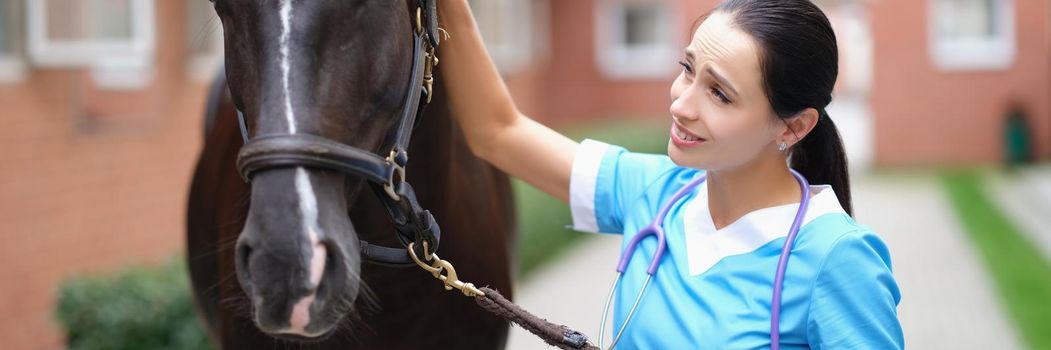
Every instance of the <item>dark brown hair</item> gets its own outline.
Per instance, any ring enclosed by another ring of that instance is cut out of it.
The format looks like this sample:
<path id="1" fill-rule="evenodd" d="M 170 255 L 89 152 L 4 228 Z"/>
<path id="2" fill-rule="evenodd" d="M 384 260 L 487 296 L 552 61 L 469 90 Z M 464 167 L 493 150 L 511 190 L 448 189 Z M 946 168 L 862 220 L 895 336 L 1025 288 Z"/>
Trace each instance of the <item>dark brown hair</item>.
<path id="1" fill-rule="evenodd" d="M 841 138 L 835 125 L 825 109 L 832 99 L 832 93 L 838 74 L 838 48 L 835 35 L 828 19 L 818 7 L 808 0 L 726 0 L 713 10 L 729 15 L 733 24 L 756 40 L 760 48 L 759 54 L 765 92 L 774 111 L 781 120 L 791 119 L 807 108 L 818 110 L 819 118 L 813 130 L 791 149 L 790 165 L 811 183 L 831 185 L 841 205 L 849 215 L 853 215 L 847 160 Z M 706 13 L 698 22 L 706 18 Z"/>

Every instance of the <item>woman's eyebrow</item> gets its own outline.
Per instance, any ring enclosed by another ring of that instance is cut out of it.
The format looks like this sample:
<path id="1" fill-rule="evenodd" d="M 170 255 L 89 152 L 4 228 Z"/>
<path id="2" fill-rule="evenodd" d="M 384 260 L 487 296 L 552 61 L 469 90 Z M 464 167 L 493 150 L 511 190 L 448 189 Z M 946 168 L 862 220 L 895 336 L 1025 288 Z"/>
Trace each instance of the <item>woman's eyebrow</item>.
<path id="1" fill-rule="evenodd" d="M 691 46 L 684 48 L 685 55 L 686 57 L 686 61 L 692 65 L 695 65 L 696 58 L 697 54 L 695 48 Z"/>
<path id="2" fill-rule="evenodd" d="M 728 90 L 731 94 L 739 96 L 738 92 L 725 76 L 719 73 L 710 65 L 706 65 L 704 71 L 711 75 L 723 86 Z M 687 62 L 694 66 L 695 63 L 695 55 L 694 51 L 692 47 L 688 47 L 684 49 Z"/>
<path id="3" fill-rule="evenodd" d="M 729 90 L 730 93 L 734 95 L 739 95 L 737 91 L 733 86 L 733 85 L 729 83 L 729 80 L 719 73 L 710 65 L 706 65 L 705 71 L 711 75 L 724 87 Z"/>

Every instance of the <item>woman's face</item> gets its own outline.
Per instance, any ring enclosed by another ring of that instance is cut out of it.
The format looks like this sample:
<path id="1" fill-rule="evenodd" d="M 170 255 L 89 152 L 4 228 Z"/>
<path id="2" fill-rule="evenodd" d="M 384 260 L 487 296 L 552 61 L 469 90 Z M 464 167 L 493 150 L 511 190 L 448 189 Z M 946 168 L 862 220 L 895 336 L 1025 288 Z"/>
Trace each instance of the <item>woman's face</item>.
<path id="1" fill-rule="evenodd" d="M 670 112 L 673 118 L 667 154 L 677 165 L 707 170 L 731 169 L 764 155 L 775 155 L 779 153 L 775 145 L 779 131 L 784 130 L 784 124 L 777 120 L 764 91 L 759 60 L 759 48 L 752 37 L 731 25 L 730 17 L 723 13 L 713 12 L 699 27 L 685 50 L 682 63 L 684 69 L 672 84 Z M 702 139 L 692 142 L 682 142 L 677 127 Z"/>

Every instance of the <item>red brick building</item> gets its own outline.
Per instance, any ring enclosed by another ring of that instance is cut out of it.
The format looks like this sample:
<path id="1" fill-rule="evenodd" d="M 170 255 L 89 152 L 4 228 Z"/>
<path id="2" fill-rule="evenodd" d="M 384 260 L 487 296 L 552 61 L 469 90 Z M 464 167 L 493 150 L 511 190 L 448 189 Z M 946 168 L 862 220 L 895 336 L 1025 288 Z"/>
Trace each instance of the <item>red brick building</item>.
<path id="1" fill-rule="evenodd" d="M 1051 3 L 1044 1 L 1010 0 L 925 1 L 903 0 L 871 1 L 869 17 L 875 38 L 874 45 L 875 78 L 870 102 L 875 116 L 876 154 L 878 164 L 895 165 L 911 165 L 937 163 L 969 163 L 998 161 L 1002 154 L 1004 116 L 1015 103 L 1025 110 L 1032 128 L 1036 154 L 1046 161 L 1051 155 L 1051 33 Z"/>
<path id="2" fill-rule="evenodd" d="M 205 81 L 198 78 L 218 67 L 213 63 L 220 54 L 210 33 L 218 27 L 204 24 L 202 16 L 190 12 L 190 7 L 209 4 L 205 1 L 109 1 L 106 8 L 86 8 L 87 1 L 71 0 L 0 1 L 0 145 L 5 151 L 0 161 L 0 221 L 5 224 L 0 243 L 0 345 L 3 349 L 56 349 L 65 348 L 53 315 L 58 282 L 72 275 L 112 270 L 128 264 L 158 262 L 178 253 L 183 245 L 185 192 L 200 143 Z M 107 58 L 106 66 L 91 60 Z"/>
<path id="3" fill-rule="evenodd" d="M 841 129 L 852 164 L 856 167 L 980 163 L 999 162 L 1003 157 L 1004 116 L 1012 105 L 1024 109 L 1030 128 L 1033 151 L 1040 160 L 1051 157 L 1051 44 L 1051 6 L 1045 1 L 997 0 L 818 0 L 836 29 L 841 52 L 840 76 L 830 113 Z M 712 0 L 613 0 L 535 1 L 491 0 L 478 12 L 492 20 L 480 24 L 489 42 L 505 51 L 510 83 L 521 108 L 538 120 L 553 122 L 577 118 L 590 119 L 617 116 L 648 118 L 664 123 L 669 105 L 668 88 L 677 71 L 676 60 L 688 39 L 690 23 L 720 1 Z"/>
<path id="4" fill-rule="evenodd" d="M 218 29 L 206 1 L 106 0 L 0 0 L 0 144 L 5 150 L 0 162 L 0 221 L 7 225 L 0 241 L 0 343 L 6 349 L 62 349 L 62 338 L 51 316 L 58 281 L 77 274 L 110 270 L 131 263 L 158 262 L 182 249 L 186 190 L 199 145 L 206 81 L 222 57 Z M 997 162 L 1002 157 L 1003 114 L 1013 104 L 1023 107 L 1031 123 L 1036 154 L 1044 160 L 1051 156 L 1051 5 L 1045 1 L 999 0 L 819 0 L 834 23 L 841 48 L 841 75 L 831 113 L 843 133 L 853 165 L 858 167 Z M 668 122 L 669 83 L 678 71 L 677 60 L 690 35 L 690 24 L 717 0 L 472 0 L 490 49 L 524 112 L 550 125 L 576 120 L 622 117 Z"/>

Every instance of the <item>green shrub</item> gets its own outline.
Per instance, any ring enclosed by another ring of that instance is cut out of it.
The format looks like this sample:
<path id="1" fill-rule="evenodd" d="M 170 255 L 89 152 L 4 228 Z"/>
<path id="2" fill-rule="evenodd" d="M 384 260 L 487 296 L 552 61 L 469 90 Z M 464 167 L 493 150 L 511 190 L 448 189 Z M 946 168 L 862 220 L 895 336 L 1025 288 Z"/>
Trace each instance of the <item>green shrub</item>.
<path id="1" fill-rule="evenodd" d="M 69 349 L 105 349 L 109 350 L 134 349 L 208 349 L 212 347 L 195 314 L 186 267 L 181 256 L 162 266 L 148 267 L 133 267 L 117 273 L 95 276 L 73 278 L 64 282 L 60 288 L 57 305 L 57 319 L 65 330 Z"/>

